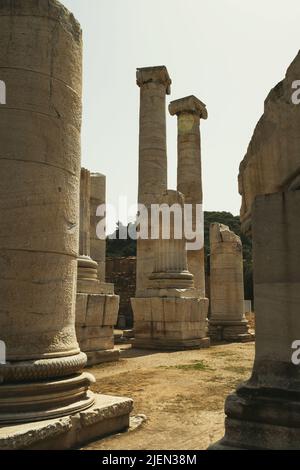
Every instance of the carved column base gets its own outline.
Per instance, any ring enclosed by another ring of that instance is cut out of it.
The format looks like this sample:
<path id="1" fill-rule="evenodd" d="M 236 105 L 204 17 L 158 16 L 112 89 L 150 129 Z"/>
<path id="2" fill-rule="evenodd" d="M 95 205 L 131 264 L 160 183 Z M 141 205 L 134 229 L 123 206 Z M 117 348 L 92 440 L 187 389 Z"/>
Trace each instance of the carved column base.
<path id="1" fill-rule="evenodd" d="M 98 279 L 98 264 L 88 256 L 80 256 L 78 259 L 78 280 L 84 280 L 97 281 Z"/>
<path id="2" fill-rule="evenodd" d="M 89 390 L 90 385 L 95 381 L 92 375 L 84 373 L 66 378 L 47 380 L 41 382 L 2 384 L 0 388 L 0 424 L 9 424 L 19 422 L 29 422 L 45 420 L 52 418 L 64 416 L 84 410 L 93 405 L 94 401 L 94 395 Z"/>
<path id="3" fill-rule="evenodd" d="M 96 394 L 94 403 L 90 408 L 70 414 L 62 418 L 43 421 L 32 422 L 27 424 L 17 425 L 6 427 L 0 427 L 0 450 L 61 450 L 80 447 L 86 443 L 99 439 L 110 434 L 120 432 L 126 430 L 129 426 L 129 416 L 133 406 L 133 403 L 131 399 L 108 396 Z"/>
<path id="4" fill-rule="evenodd" d="M 150 288 L 157 289 L 186 289 L 194 287 L 193 275 L 187 271 L 182 272 L 168 272 L 154 273 L 149 277 L 150 283 Z"/>

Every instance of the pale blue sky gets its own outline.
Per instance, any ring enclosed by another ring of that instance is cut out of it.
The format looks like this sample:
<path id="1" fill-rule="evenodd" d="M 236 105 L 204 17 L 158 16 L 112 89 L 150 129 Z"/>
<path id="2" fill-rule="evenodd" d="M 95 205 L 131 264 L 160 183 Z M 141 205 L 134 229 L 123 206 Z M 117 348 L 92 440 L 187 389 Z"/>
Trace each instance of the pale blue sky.
<path id="1" fill-rule="evenodd" d="M 256 123 L 263 112 L 263 102 L 270 89 L 282 79 L 288 66 L 300 48 L 300 0 L 156 0 L 62 0 L 81 23 L 84 37 L 84 105 L 82 143 L 83 165 L 93 171 L 98 171 L 107 175 L 107 201 L 116 205 L 119 195 L 126 195 L 131 203 L 136 203 L 138 167 L 138 129 L 139 91 L 135 82 L 136 67 L 166 65 L 173 81 L 172 94 L 166 102 L 193 94 L 206 103 L 209 114 L 209 121 L 202 121 L 202 150 L 204 201 L 204 210 L 226 210 L 238 215 L 240 204 L 237 183 L 238 167 L 245 153 Z M 168 137 L 169 189 L 176 187 L 176 119 L 168 115 Z"/>

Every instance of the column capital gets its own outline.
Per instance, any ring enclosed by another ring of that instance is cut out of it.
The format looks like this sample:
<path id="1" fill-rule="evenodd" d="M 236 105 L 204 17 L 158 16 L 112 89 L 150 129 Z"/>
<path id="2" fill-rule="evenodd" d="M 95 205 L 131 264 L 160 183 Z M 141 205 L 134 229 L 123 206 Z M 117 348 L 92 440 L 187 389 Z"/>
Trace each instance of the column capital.
<path id="1" fill-rule="evenodd" d="M 137 78 L 137 85 L 140 87 L 150 82 L 154 82 L 165 85 L 166 89 L 166 94 L 171 95 L 171 87 L 172 81 L 169 75 L 167 68 L 164 66 L 155 66 L 153 67 L 138 68 L 136 76 Z"/>
<path id="2" fill-rule="evenodd" d="M 206 105 L 197 98 L 192 95 L 191 96 L 185 97 L 171 102 L 169 106 L 169 111 L 172 116 L 176 115 L 180 115 L 182 113 L 191 113 L 199 115 L 200 118 L 204 119 L 208 119 L 208 114 L 207 110 Z"/>

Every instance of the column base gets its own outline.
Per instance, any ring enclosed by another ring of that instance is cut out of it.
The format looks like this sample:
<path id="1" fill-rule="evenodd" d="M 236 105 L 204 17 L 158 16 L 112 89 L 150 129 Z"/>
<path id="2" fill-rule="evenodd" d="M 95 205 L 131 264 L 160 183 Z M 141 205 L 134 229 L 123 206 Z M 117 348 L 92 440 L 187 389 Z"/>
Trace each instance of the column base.
<path id="1" fill-rule="evenodd" d="M 117 322 L 119 305 L 119 296 L 112 294 L 101 294 L 77 293 L 76 302 L 76 332 L 81 351 L 87 355 L 88 359 L 87 366 L 91 366 L 105 362 L 115 361 L 119 359 L 119 351 L 114 349 L 114 326 Z"/>
<path id="2" fill-rule="evenodd" d="M 249 329 L 247 321 L 238 321 L 226 322 L 222 321 L 218 322 L 213 320 L 214 321 L 209 321 L 209 335 L 212 341 L 242 342 L 247 342 L 255 340 L 255 336 L 249 332 Z"/>
<path id="3" fill-rule="evenodd" d="M 178 272 L 172 273 L 173 272 L 163 273 L 165 272 L 158 273 L 154 273 L 149 277 L 150 283 L 152 289 L 188 289 L 194 287 L 194 279 L 192 274 L 187 271 L 182 272 Z"/>
<path id="4" fill-rule="evenodd" d="M 87 367 L 90 367 L 104 363 L 115 362 L 119 361 L 120 357 L 120 351 L 117 349 L 111 349 L 109 350 L 103 350 L 87 352 L 86 354 L 87 356 Z"/>
<path id="5" fill-rule="evenodd" d="M 62 418 L 33 422 L 11 426 L 0 427 L 0 450 L 61 450 L 73 448 L 77 448 L 89 442 L 97 440 L 114 433 L 126 430 L 129 426 L 129 416 L 133 407 L 133 403 L 131 399 L 101 395 L 96 394 L 94 405 L 88 409 Z"/>
<path id="6" fill-rule="evenodd" d="M 46 379 L 43 381 L 27 383 L 5 383 L 0 386 L 0 425 L 5 424 L 22 423 L 49 419 L 68 415 L 74 413 L 80 412 L 92 406 L 95 400 L 93 393 L 89 391 L 90 385 L 96 381 L 91 374 L 83 373 L 69 377 L 53 379 Z"/>
<path id="7" fill-rule="evenodd" d="M 245 384 L 238 388 L 237 392 L 229 396 L 226 401 L 225 410 L 227 417 L 225 421 L 225 435 L 223 439 L 210 447 L 211 450 L 230 450 L 234 449 L 255 450 L 299 450 L 300 444 L 300 397 L 298 392 L 286 390 L 282 390 L 267 388 L 260 388 Z"/>
<path id="8" fill-rule="evenodd" d="M 207 338 L 202 338 L 191 340 L 182 340 L 150 339 L 149 340 L 145 339 L 134 339 L 132 343 L 132 347 L 139 349 L 158 350 L 177 351 L 182 350 L 201 349 L 210 347 L 210 338 L 206 337 Z"/>
<path id="9" fill-rule="evenodd" d="M 137 298 L 131 299 L 134 315 L 134 324 L 135 338 L 133 343 L 133 347 L 143 349 L 174 350 L 196 349 L 210 346 L 210 341 L 207 335 L 207 323 L 208 299 L 204 299 L 179 297 L 151 297 L 147 298 Z"/>

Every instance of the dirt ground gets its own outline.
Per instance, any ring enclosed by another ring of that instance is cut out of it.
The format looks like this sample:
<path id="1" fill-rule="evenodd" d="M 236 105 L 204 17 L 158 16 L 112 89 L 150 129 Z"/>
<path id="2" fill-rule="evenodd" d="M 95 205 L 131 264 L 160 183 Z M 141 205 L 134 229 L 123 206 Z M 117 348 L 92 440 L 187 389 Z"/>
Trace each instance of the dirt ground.
<path id="1" fill-rule="evenodd" d="M 119 363 L 106 364 L 90 369 L 98 381 L 93 390 L 109 395 L 126 396 L 134 399 L 134 415 L 147 415 L 147 421 L 134 431 L 116 435 L 89 445 L 84 449 L 111 450 L 202 450 L 222 437 L 224 432 L 224 401 L 228 394 L 235 389 L 236 385 L 250 377 L 254 356 L 254 343 L 214 345 L 209 349 L 190 351 L 163 353 L 128 349 L 122 352 Z"/>

